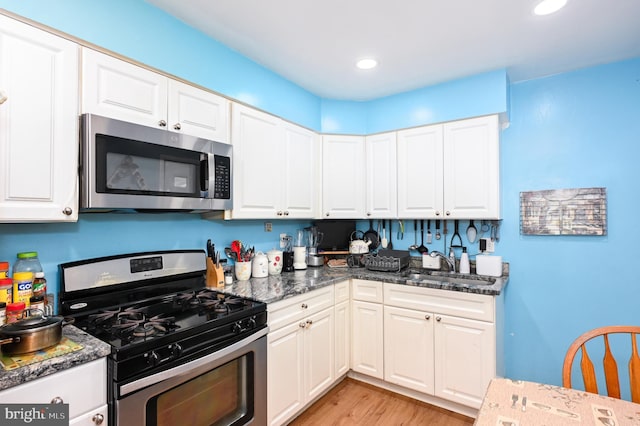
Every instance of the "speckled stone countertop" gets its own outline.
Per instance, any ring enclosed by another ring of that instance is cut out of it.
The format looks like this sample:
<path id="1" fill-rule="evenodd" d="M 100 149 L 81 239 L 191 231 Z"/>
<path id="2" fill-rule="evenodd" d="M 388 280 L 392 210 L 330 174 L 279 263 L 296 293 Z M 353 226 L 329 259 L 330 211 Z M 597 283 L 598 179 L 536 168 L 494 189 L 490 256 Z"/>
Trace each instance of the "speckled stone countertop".
<path id="1" fill-rule="evenodd" d="M 6 371 L 0 367 L 0 390 L 9 388 L 31 380 L 34 380 L 79 365 L 104 357 L 110 354 L 111 350 L 111 346 L 91 336 L 73 325 L 68 325 L 63 327 L 63 335 L 78 344 L 83 346 L 82 350 L 63 355 L 12 370 Z"/>
<path id="2" fill-rule="evenodd" d="M 231 284 L 225 286 L 223 291 L 229 293 L 265 302 L 270 303 L 312 291 L 319 288 L 352 278 L 440 289 L 447 291 L 457 291 L 495 296 L 500 294 L 508 282 L 508 274 L 495 279 L 495 283 L 490 285 L 482 284 L 451 283 L 439 280 L 435 274 L 427 279 L 409 279 L 406 275 L 406 271 L 396 272 L 382 272 L 370 271 L 364 268 L 333 268 L 325 267 L 309 267 L 305 270 L 301 270 L 263 278 L 252 278 L 246 281 L 235 281 Z M 410 267 L 411 271 L 423 272 L 428 273 L 420 268 Z M 474 274 L 470 275 L 478 277 Z"/>

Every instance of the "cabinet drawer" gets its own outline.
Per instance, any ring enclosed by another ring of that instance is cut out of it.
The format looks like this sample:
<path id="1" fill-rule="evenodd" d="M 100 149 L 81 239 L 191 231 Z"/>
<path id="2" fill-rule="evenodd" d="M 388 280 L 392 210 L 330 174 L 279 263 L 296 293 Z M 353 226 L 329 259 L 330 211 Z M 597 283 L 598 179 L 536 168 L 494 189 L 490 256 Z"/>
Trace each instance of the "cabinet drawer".
<path id="1" fill-rule="evenodd" d="M 494 322 L 494 300 L 492 296 L 435 289 L 393 284 L 385 284 L 384 289 L 384 301 L 385 305 L 436 313 L 490 322 Z"/>
<path id="2" fill-rule="evenodd" d="M 107 403 L 106 366 L 105 357 L 85 364 L 4 390 L 0 394 L 0 400 L 4 403 L 36 403 L 49 404 L 54 398 L 59 397 L 63 402 L 69 404 L 69 415 L 72 419 Z"/>
<path id="3" fill-rule="evenodd" d="M 376 303 L 383 303 L 383 293 L 382 289 L 383 287 L 382 282 L 376 281 L 372 281 L 356 279 L 352 279 L 352 297 L 354 300 L 358 300 Z"/>
<path id="4" fill-rule="evenodd" d="M 331 285 L 320 289 L 288 299 L 276 302 L 267 306 L 268 314 L 268 321 L 271 332 L 279 328 L 292 322 L 296 321 L 334 305 L 334 287 Z"/>
<path id="5" fill-rule="evenodd" d="M 108 406 L 109 405 L 105 404 L 97 408 L 89 411 L 83 415 L 70 419 L 69 426 L 93 426 L 100 425 L 105 426 L 109 424 L 108 419 Z"/>
<path id="6" fill-rule="evenodd" d="M 341 302 L 349 300 L 350 293 L 350 283 L 348 280 L 346 281 L 335 284 L 334 289 L 335 287 L 335 303 L 337 304 Z"/>

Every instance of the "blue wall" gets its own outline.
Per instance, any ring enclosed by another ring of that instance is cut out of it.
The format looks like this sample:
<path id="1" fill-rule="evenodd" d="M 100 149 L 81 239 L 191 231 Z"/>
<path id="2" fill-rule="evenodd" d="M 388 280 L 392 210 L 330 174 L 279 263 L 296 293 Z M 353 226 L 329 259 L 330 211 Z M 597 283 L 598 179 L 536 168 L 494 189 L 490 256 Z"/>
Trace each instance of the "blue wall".
<path id="1" fill-rule="evenodd" d="M 640 230 L 634 227 L 638 205 L 637 199 L 640 170 L 637 163 L 640 156 L 640 58 L 511 85 L 511 127 L 504 132 L 501 146 L 504 224 L 500 249 L 510 261 L 512 278 L 506 294 L 506 323 L 507 373 L 513 377 L 559 384 L 564 353 L 574 338 L 595 326 L 639 323 L 638 302 L 640 294 L 634 257 Z M 608 235 L 603 237 L 574 237 L 522 236 L 519 232 L 519 195 L 521 191 L 578 187 L 606 187 L 608 200 Z"/>
<path id="2" fill-rule="evenodd" d="M 638 294 L 632 257 L 639 231 L 633 229 L 636 190 L 640 104 L 640 59 L 601 66 L 508 86 L 505 73 L 500 71 L 365 103 L 322 100 L 138 0 L 97 1 L 71 0 L 25 0 L 20 2 L 0 0 L 1 6 L 222 93 L 240 99 L 305 126 L 326 132 L 361 134 L 493 112 L 510 103 L 510 128 L 502 133 L 501 156 L 503 227 L 497 250 L 511 265 L 511 279 L 506 291 L 506 360 L 508 377 L 560 384 L 560 367 L 566 348 L 578 334 L 597 325 L 635 322 Z M 265 251 L 277 244 L 279 232 L 292 232 L 307 222 L 273 221 L 273 233 L 263 232 L 263 221 L 209 221 L 187 214 L 151 215 L 82 214 L 77 224 L 0 224 L 0 259 L 14 261 L 16 252 L 37 248 L 52 286 L 57 287 L 56 267 L 61 262 L 131 251 L 203 247 L 208 237 L 224 247 L 237 237 Z M 518 196 L 522 190 L 607 186 L 609 233 L 604 237 L 526 237 L 519 234 Z M 458 89 L 474 82 L 488 82 L 499 89 L 488 98 L 474 85 L 462 92 Z M 404 241 L 394 241 L 395 248 L 405 248 L 415 240 L 410 222 Z M 183 50 L 185 61 L 167 53 L 173 49 Z M 156 49 L 160 39 L 172 49 Z M 117 21 L 117 32 L 108 30 Z M 456 102 L 443 102 L 450 95 Z M 193 65 L 210 62 L 210 67 Z"/>

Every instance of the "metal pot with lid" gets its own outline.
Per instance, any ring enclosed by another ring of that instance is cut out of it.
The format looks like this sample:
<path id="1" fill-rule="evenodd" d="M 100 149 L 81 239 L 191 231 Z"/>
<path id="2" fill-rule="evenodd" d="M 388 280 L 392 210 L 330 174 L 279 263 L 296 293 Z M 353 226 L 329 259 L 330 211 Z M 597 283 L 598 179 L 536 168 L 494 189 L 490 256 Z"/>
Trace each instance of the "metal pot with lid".
<path id="1" fill-rule="evenodd" d="M 24 318 L 16 322 L 4 325 L 0 329 L 0 350 L 3 354 L 10 355 L 27 353 L 53 346 L 59 343 L 62 337 L 62 327 L 69 324 L 73 323 L 73 319 L 67 319 L 57 316 L 47 317 L 38 309 L 31 309 L 28 311 L 36 311 L 41 314 Z"/>

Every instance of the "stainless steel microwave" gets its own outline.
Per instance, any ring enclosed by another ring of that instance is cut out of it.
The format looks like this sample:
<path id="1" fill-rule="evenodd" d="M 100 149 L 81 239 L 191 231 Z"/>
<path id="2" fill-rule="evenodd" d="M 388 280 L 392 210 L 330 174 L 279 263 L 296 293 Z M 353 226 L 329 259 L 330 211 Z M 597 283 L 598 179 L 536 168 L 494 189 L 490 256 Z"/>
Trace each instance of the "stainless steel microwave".
<path id="1" fill-rule="evenodd" d="M 82 114 L 81 119 L 80 180 L 81 187 L 80 206 L 83 211 L 99 210 L 166 211 L 186 211 L 199 212 L 232 209 L 232 145 L 170 131 L 140 125 L 91 114 Z"/>

